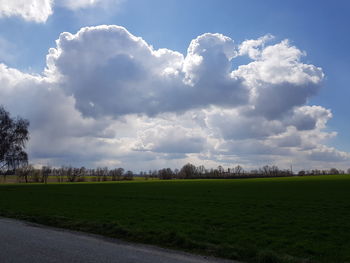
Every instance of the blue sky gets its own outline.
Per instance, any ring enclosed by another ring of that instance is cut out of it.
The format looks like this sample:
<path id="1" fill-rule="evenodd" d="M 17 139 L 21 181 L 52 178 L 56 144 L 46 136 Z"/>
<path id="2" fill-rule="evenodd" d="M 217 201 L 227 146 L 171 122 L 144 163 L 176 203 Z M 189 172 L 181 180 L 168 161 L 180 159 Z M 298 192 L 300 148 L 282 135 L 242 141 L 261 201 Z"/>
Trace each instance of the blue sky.
<path id="1" fill-rule="evenodd" d="M 166 0 L 140 0 L 106 1 L 102 0 L 94 5 L 73 8 L 62 2 L 56 2 L 52 7 L 52 14 L 44 21 L 39 22 L 24 18 L 17 14 L 3 14 L 0 18 L 0 61 L 11 68 L 17 69 L 24 73 L 41 74 L 46 66 L 46 57 L 49 48 L 56 48 L 55 41 L 62 32 L 76 33 L 83 27 L 90 27 L 100 25 L 120 25 L 132 34 L 141 37 L 155 49 L 162 48 L 180 52 L 185 55 L 191 41 L 204 33 L 219 33 L 232 38 L 237 45 L 248 39 L 257 39 L 270 33 L 275 37 L 273 44 L 289 38 L 290 44 L 307 53 L 302 59 L 303 63 L 321 67 L 325 76 L 317 93 L 307 97 L 307 105 L 319 105 L 332 111 L 333 115 L 322 130 L 338 133 L 324 143 L 329 147 L 333 147 L 343 152 L 350 152 L 350 143 L 347 137 L 350 132 L 350 125 L 347 119 L 350 113 L 348 105 L 350 75 L 350 52 L 348 52 L 350 16 L 349 18 L 350 5 L 349 1 L 304 1 L 300 0 L 286 1 L 269 0 L 265 1 L 221 0 L 222 1 L 206 0 L 199 1 L 195 0 L 184 1 Z M 244 56 L 232 60 L 234 70 L 240 63 L 252 61 Z M 249 167 L 258 164 L 255 156 L 251 161 L 244 160 Z M 38 162 L 45 160 L 36 150 L 32 150 Z M 217 164 L 218 160 L 207 160 L 208 166 Z M 85 160 L 92 163 L 103 163 L 103 157 L 98 161 Z M 84 162 L 84 158 L 80 155 L 74 157 Z M 195 160 L 187 156 L 182 161 Z M 58 160 L 51 160 L 55 165 Z M 180 160 L 174 164 L 181 164 Z"/>

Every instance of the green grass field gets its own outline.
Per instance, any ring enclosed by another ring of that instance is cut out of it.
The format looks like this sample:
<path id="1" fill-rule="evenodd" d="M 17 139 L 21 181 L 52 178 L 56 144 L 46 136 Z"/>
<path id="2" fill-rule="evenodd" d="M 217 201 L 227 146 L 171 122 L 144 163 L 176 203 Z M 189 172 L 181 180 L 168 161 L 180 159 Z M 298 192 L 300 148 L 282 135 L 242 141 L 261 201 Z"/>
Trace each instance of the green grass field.
<path id="1" fill-rule="evenodd" d="M 96 233 L 128 240 L 154 244 L 251 262 L 350 262 L 350 175 L 336 176 L 227 180 L 188 180 L 100 183 L 48 184 L 25 184 L 0 185 L 0 215 L 25 219 L 41 223 Z"/>

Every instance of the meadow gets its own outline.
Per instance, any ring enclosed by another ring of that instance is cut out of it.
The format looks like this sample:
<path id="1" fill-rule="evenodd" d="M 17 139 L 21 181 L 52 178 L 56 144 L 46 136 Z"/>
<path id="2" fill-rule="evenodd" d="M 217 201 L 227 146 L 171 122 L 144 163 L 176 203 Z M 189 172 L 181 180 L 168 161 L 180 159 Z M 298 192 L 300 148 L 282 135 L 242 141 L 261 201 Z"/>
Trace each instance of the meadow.
<path id="1" fill-rule="evenodd" d="M 350 262 L 350 175 L 338 175 L 336 176 L 319 176 L 276 178 L 209 180 L 130 181 L 120 182 L 41 184 L 14 184 L 0 185 L 0 215 L 8 217 L 18 218 L 49 225 L 90 232 L 127 240 L 152 244 L 249 262 Z"/>

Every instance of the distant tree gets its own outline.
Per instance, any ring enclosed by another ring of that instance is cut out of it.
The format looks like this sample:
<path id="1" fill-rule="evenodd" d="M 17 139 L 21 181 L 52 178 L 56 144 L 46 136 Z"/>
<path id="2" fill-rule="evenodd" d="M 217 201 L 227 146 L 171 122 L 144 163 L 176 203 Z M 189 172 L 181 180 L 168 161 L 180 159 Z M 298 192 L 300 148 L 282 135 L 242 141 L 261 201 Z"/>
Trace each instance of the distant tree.
<path id="1" fill-rule="evenodd" d="M 339 174 L 339 170 L 335 168 L 331 168 L 329 172 L 332 176 L 333 175 Z"/>
<path id="2" fill-rule="evenodd" d="M 218 169 L 213 169 L 213 171 L 212 175 L 215 177 L 219 177 L 220 174 Z"/>
<path id="3" fill-rule="evenodd" d="M 68 168 L 64 166 L 60 167 L 62 168 L 57 169 L 56 175 L 57 179 L 59 182 L 63 182 L 65 178 L 67 175 L 67 170 Z"/>
<path id="4" fill-rule="evenodd" d="M 121 180 L 122 177 L 124 173 L 124 169 L 122 168 L 117 168 L 116 173 L 117 180 Z"/>
<path id="5" fill-rule="evenodd" d="M 268 165 L 266 165 L 262 167 L 259 171 L 260 174 L 264 176 L 278 176 L 280 173 L 280 171 L 278 167 L 274 165 L 270 166 Z"/>
<path id="6" fill-rule="evenodd" d="M 172 172 L 171 168 L 164 168 L 158 171 L 158 175 L 160 179 L 172 179 L 173 177 L 173 170 Z"/>
<path id="7" fill-rule="evenodd" d="M 180 175 L 184 178 L 190 178 L 195 176 L 196 174 L 196 170 L 197 170 L 195 166 L 192 164 L 189 163 L 185 165 L 181 168 L 180 173 Z"/>
<path id="8" fill-rule="evenodd" d="M 21 165 L 27 164 L 28 158 L 27 153 L 24 151 L 25 145 L 29 138 L 29 134 L 28 129 L 29 125 L 29 121 L 18 117 L 16 118 L 11 118 L 9 112 L 4 109 L 4 107 L 0 106 L 0 171 L 5 169 L 10 170 L 14 170 Z"/>
<path id="9" fill-rule="evenodd" d="M 200 176 L 204 176 L 206 171 L 205 167 L 203 166 L 205 165 L 201 165 L 197 167 L 197 171 L 199 175 Z"/>
<path id="10" fill-rule="evenodd" d="M 51 167 L 47 166 L 43 166 L 42 169 L 42 182 L 46 184 L 49 176 L 52 172 L 52 171 Z"/>
<path id="11" fill-rule="evenodd" d="M 30 177 L 30 181 L 33 182 L 38 182 L 42 181 L 42 174 L 40 169 L 35 169 L 33 168 L 30 173 L 29 175 Z"/>
<path id="12" fill-rule="evenodd" d="M 132 171 L 128 170 L 125 174 L 124 176 L 124 180 L 133 180 L 133 177 L 134 175 Z"/>
<path id="13" fill-rule="evenodd" d="M 84 182 L 85 181 L 85 177 L 88 173 L 88 171 L 84 166 L 80 168 L 79 171 L 78 179 L 76 179 L 80 182 Z"/>
<path id="14" fill-rule="evenodd" d="M 104 167 L 103 169 L 102 167 L 102 181 L 107 181 L 108 180 L 108 176 L 109 172 L 108 167 Z"/>
<path id="15" fill-rule="evenodd" d="M 100 167 L 97 167 L 95 171 L 95 176 L 96 174 L 97 181 L 101 181 L 104 176 L 104 168 Z"/>
<path id="16" fill-rule="evenodd" d="M 210 168 L 209 172 L 209 176 L 214 176 L 214 169 L 212 168 Z"/>
<path id="17" fill-rule="evenodd" d="M 54 168 L 52 171 L 52 175 L 56 177 L 57 182 L 61 182 L 60 169 L 58 169 Z"/>
<path id="18" fill-rule="evenodd" d="M 224 169 L 220 164 L 217 168 L 219 175 L 220 176 L 222 176 L 224 172 Z"/>
<path id="19" fill-rule="evenodd" d="M 109 176 L 110 176 L 112 181 L 116 181 L 117 179 L 117 169 L 111 169 L 109 172 Z"/>
<path id="20" fill-rule="evenodd" d="M 250 175 L 253 176 L 258 176 L 260 172 L 259 170 L 255 169 L 254 169 L 250 171 Z"/>
<path id="21" fill-rule="evenodd" d="M 151 174 L 151 178 L 157 178 L 158 176 L 158 171 L 156 170 L 151 171 L 150 169 Z"/>
<path id="22" fill-rule="evenodd" d="M 347 174 L 350 174 L 350 168 L 347 169 Z"/>
<path id="23" fill-rule="evenodd" d="M 15 173 L 16 177 L 17 175 L 18 181 L 21 181 L 21 179 L 24 179 L 26 183 L 28 183 L 28 179 L 31 174 L 32 176 L 33 170 L 34 172 L 34 167 L 31 165 L 24 165 L 17 169 L 16 169 Z"/>
<path id="24" fill-rule="evenodd" d="M 264 166 L 260 169 L 260 173 L 265 176 L 268 176 L 270 173 L 270 166 L 266 165 Z"/>
<path id="25" fill-rule="evenodd" d="M 234 175 L 240 176 L 239 175 L 243 172 L 243 168 L 239 165 L 237 165 L 233 170 Z"/>
<path id="26" fill-rule="evenodd" d="M 270 175 L 273 176 L 278 176 L 278 175 L 280 172 L 279 168 L 276 166 L 274 165 L 270 167 Z"/>
<path id="27" fill-rule="evenodd" d="M 298 176 L 305 176 L 306 172 L 303 170 L 302 170 L 298 172 Z"/>
<path id="28" fill-rule="evenodd" d="M 64 176 L 65 176 L 67 181 L 70 182 L 75 182 L 76 178 L 76 174 L 74 170 L 74 168 L 70 167 L 64 167 Z"/>

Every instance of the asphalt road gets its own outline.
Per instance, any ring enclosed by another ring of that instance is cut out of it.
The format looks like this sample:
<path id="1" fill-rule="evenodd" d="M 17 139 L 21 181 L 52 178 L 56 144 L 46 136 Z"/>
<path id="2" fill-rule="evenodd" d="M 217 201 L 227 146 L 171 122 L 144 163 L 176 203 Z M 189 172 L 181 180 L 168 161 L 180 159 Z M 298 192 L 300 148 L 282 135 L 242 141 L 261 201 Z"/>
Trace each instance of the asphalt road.
<path id="1" fill-rule="evenodd" d="M 135 244 L 84 233 L 53 228 L 21 221 L 4 218 L 0 218 L 0 263 L 36 263 L 47 262 L 51 263 L 56 262 L 74 263 L 81 262 L 88 263 L 93 262 L 144 263 L 183 263 L 234 262 L 230 261 L 198 256 L 186 253 L 144 245 Z"/>

